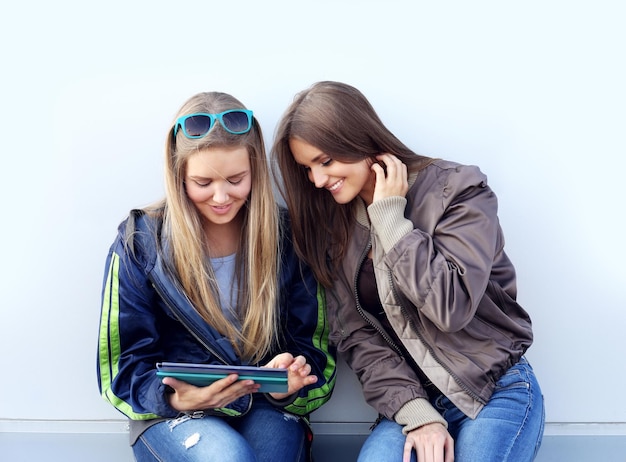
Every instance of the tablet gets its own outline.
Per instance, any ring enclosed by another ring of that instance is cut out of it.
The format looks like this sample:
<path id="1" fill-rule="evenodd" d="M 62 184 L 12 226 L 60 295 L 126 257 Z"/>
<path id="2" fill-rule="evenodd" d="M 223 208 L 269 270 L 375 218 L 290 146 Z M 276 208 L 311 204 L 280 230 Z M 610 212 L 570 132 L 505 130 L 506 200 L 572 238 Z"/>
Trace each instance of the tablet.
<path id="1" fill-rule="evenodd" d="M 212 365 L 189 363 L 161 362 L 156 364 L 158 377 L 172 377 L 196 386 L 206 386 L 231 374 L 239 374 L 239 380 L 245 380 L 249 379 L 261 385 L 259 392 L 264 393 L 286 393 L 288 390 L 287 369 L 271 368 L 266 368 L 251 366 L 219 365 Z"/>

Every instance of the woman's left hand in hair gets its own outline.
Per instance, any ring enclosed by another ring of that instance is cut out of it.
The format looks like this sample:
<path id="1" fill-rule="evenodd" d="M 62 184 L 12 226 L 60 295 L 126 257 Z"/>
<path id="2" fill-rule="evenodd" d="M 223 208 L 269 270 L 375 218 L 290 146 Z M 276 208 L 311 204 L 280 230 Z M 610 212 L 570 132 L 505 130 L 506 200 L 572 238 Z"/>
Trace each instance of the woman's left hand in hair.
<path id="1" fill-rule="evenodd" d="M 373 202 L 389 197 L 396 196 L 404 197 L 408 191 L 408 179 L 407 166 L 399 159 L 394 154 L 384 153 L 376 156 L 378 163 L 374 163 L 371 167 L 371 170 L 374 171 L 376 177 L 373 198 Z"/>
<path id="2" fill-rule="evenodd" d="M 276 368 L 283 368 L 288 370 L 288 391 L 285 393 L 269 393 L 273 398 L 279 400 L 283 399 L 298 391 L 305 386 L 313 384 L 317 382 L 317 376 L 311 374 L 311 367 L 307 362 L 304 356 L 294 356 L 289 353 L 281 353 L 275 357 L 263 367 Z"/>

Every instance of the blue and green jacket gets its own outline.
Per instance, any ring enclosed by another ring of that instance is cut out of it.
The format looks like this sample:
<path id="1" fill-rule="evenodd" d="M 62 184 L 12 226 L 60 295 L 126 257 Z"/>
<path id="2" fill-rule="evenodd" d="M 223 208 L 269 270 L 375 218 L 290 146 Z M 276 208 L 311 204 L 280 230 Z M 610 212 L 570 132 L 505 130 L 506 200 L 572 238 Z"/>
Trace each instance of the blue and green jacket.
<path id="1" fill-rule="evenodd" d="M 168 405 L 165 386 L 156 374 L 156 363 L 165 361 L 213 364 L 241 364 L 230 342 L 204 321 L 181 290 L 161 249 L 168 245 L 161 236 L 162 221 L 158 214 L 148 214 L 141 210 L 133 210 L 119 227 L 117 236 L 107 255 L 102 296 L 97 368 L 99 388 L 102 396 L 131 420 L 131 441 L 156 419 L 173 418 L 181 413 Z M 267 360 L 282 351 L 304 356 L 318 379 L 317 383 L 300 390 L 294 398 L 281 403 L 273 402 L 291 413 L 306 417 L 330 398 L 336 377 L 335 351 L 328 343 L 328 327 L 325 310 L 324 292 L 313 277 L 311 270 L 297 258 L 291 242 L 287 213 L 281 213 L 281 267 L 280 274 L 281 346 Z M 249 394 L 221 409 L 213 409 L 206 412 L 227 416 L 241 416 L 250 409 L 253 397 Z"/>

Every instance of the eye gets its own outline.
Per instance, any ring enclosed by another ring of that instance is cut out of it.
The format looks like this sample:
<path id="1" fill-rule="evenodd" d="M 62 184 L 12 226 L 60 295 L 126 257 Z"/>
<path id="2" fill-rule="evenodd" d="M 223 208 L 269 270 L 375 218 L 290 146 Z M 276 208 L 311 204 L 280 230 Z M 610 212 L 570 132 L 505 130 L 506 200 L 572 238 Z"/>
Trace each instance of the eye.
<path id="1" fill-rule="evenodd" d="M 227 178 L 226 179 L 227 182 L 232 185 L 238 185 L 244 181 L 250 174 L 250 171 L 244 171 L 237 173 Z"/>
<path id="2" fill-rule="evenodd" d="M 200 187 L 203 188 L 208 187 L 211 183 L 211 181 L 204 181 L 202 182 L 194 180 L 194 183 Z"/>
<path id="3" fill-rule="evenodd" d="M 332 165 L 333 160 L 334 159 L 330 158 L 326 160 L 322 162 L 321 161 L 321 165 L 325 167 L 330 165 L 331 163 Z"/>

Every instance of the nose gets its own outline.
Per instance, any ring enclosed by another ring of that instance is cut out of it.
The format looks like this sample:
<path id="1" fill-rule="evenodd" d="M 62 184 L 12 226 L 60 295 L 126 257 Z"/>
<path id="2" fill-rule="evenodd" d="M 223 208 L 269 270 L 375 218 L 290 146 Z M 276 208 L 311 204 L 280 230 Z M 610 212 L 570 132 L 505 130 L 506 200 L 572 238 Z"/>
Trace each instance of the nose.
<path id="1" fill-rule="evenodd" d="M 317 188 L 323 188 L 327 182 L 328 175 L 324 173 L 318 168 L 311 168 L 309 172 L 309 178 L 312 183 L 314 183 Z"/>
<path id="2" fill-rule="evenodd" d="M 213 194 L 213 201 L 217 204 L 222 204 L 227 202 L 229 198 L 229 196 L 227 191 L 227 187 L 224 185 L 215 185 L 215 188 Z"/>

